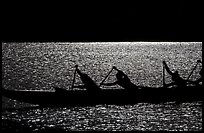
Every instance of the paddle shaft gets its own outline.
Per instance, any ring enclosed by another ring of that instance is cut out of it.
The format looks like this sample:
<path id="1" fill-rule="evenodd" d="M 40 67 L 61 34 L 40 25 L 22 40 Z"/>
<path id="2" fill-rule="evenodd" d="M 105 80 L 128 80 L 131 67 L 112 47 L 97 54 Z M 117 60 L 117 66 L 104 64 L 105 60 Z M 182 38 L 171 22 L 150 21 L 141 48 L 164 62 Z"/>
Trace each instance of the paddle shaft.
<path id="1" fill-rule="evenodd" d="M 187 79 L 188 81 L 193 72 L 196 68 L 199 62 L 197 62 L 195 66 L 188 77 Z"/>
<path id="2" fill-rule="evenodd" d="M 108 74 L 103 80 L 100 84 L 99 87 L 101 86 L 104 81 L 105 81 L 113 70 L 113 67 L 109 72 Z"/>
<path id="3" fill-rule="evenodd" d="M 163 86 L 165 86 L 165 69 L 163 64 Z"/>
<path id="4" fill-rule="evenodd" d="M 74 75 L 72 83 L 72 88 L 71 86 L 72 90 L 74 88 L 74 84 L 76 75 L 77 70 L 75 68 Z"/>

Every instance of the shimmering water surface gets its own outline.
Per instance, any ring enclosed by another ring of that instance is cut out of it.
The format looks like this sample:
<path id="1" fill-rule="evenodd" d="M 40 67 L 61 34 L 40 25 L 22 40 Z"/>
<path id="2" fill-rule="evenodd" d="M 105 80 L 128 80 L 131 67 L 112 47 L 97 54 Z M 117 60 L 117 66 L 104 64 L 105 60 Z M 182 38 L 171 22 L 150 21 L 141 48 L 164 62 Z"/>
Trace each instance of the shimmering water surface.
<path id="1" fill-rule="evenodd" d="M 198 131 L 202 129 L 202 115 L 201 102 L 194 103 L 183 103 L 178 105 L 174 103 L 159 104 L 155 104 L 139 103 L 135 105 L 116 106 L 114 105 L 97 105 L 93 107 L 77 107 L 67 108 L 69 107 L 61 108 L 45 108 L 15 111 L 4 111 L 2 114 L 3 125 L 2 129 L 7 128 L 13 128 L 19 131 L 25 130 L 26 131 L 41 131 L 50 129 L 54 130 L 65 131 L 94 130 L 125 131 L 137 130 L 135 131 L 145 131 L 149 130 L 154 131 L 162 130 L 175 131 Z"/>
<path id="2" fill-rule="evenodd" d="M 144 86 L 158 87 L 162 86 L 162 61 L 166 60 L 171 70 L 178 70 L 183 78 L 187 78 L 198 59 L 202 59 L 202 43 L 200 42 L 144 42 L 114 42 L 96 43 L 2 43 L 2 86 L 6 89 L 37 90 L 51 90 L 55 86 L 69 89 L 71 85 L 74 71 L 74 65 L 78 64 L 80 70 L 87 73 L 98 85 L 107 74 L 113 66 L 124 71 L 130 78 L 133 83 L 137 85 Z M 115 106 L 117 105 L 99 105 L 87 107 L 44 108 L 37 108 L 22 110 L 8 110 L 4 108 L 20 108 L 31 105 L 22 103 L 2 97 L 2 129 L 5 130 L 27 131 L 56 130 L 66 131 L 71 130 L 137 130 L 196 130 L 202 130 L 202 102 L 186 103 L 177 104 L 173 103 L 154 104 L 140 103 L 133 105 Z M 198 65 L 191 77 L 191 81 L 199 78 L 199 72 L 202 66 Z M 114 71 L 105 82 L 111 82 L 115 80 L 115 73 Z M 170 76 L 166 73 L 166 83 L 171 82 Z M 81 84 L 79 77 L 76 77 L 76 84 Z M 118 85 L 111 88 L 116 89 L 120 88 Z M 108 89 L 104 87 L 102 89 Z"/>

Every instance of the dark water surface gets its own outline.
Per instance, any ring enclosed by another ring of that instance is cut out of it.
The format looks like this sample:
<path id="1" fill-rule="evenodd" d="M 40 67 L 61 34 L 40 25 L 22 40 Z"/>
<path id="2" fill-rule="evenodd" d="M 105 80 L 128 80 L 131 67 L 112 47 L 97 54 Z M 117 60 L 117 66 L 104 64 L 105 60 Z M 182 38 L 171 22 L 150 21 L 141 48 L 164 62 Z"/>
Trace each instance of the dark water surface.
<path id="1" fill-rule="evenodd" d="M 23 110 L 3 111 L 2 116 L 2 127 L 3 131 L 11 130 L 26 131 L 37 131 L 52 130 L 65 131 L 98 130 L 121 131 L 130 131 L 134 130 L 139 131 L 156 131 L 160 130 L 171 131 L 198 131 L 202 130 L 202 102 L 196 102 L 192 103 L 183 103 L 179 105 L 174 103 L 156 104 L 139 103 L 134 105 L 117 106 L 115 105 L 97 105 L 93 107 L 75 107 L 53 108 L 43 108 L 31 109 Z"/>
<path id="2" fill-rule="evenodd" d="M 2 85 L 5 89 L 38 90 L 51 90 L 55 86 L 69 89 L 71 85 L 74 71 L 74 65 L 78 64 L 80 70 L 87 73 L 98 85 L 109 72 L 113 65 L 124 71 L 130 78 L 134 84 L 142 86 L 158 87 L 162 86 L 162 61 L 166 60 L 171 70 L 178 70 L 183 78 L 187 78 L 198 59 L 202 59 L 202 42 L 184 42 L 180 43 L 168 42 L 117 42 L 109 42 L 103 43 L 98 43 L 2 43 Z M 44 108 L 37 108 L 21 110 L 15 108 L 20 108 L 31 105 L 22 103 L 2 97 L 2 130 L 27 131 L 60 130 L 60 131 L 79 130 L 122 130 L 126 131 L 137 130 L 141 131 L 152 130 L 177 130 L 181 131 L 188 130 L 198 131 L 202 130 L 202 102 L 184 103 L 179 104 L 171 103 L 154 104 L 140 103 L 133 105 L 115 106 L 117 105 L 100 105 L 85 107 Z M 190 79 L 195 80 L 199 78 L 199 72 L 202 66 L 198 65 L 197 69 L 195 70 Z M 111 82 L 115 80 L 115 73 L 114 71 L 106 81 Z M 170 76 L 166 74 L 166 83 L 171 82 Z M 79 77 L 76 77 L 76 84 L 81 84 Z M 111 88 L 116 89 L 120 88 L 118 85 Z M 14 108 L 14 110 L 9 110 L 6 108 Z M 108 89 L 104 87 L 102 89 Z"/>

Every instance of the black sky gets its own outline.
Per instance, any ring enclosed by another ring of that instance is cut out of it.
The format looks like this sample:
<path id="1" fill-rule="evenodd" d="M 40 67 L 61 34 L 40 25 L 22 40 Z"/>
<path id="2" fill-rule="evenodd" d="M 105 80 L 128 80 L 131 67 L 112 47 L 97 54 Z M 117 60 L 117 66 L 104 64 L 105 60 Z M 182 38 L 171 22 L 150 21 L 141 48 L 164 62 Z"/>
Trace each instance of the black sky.
<path id="1" fill-rule="evenodd" d="M 183 1 L 177 2 L 149 2 L 149 1 L 129 3 L 102 3 L 98 2 L 92 3 L 25 3 L 11 3 L 3 5 L 3 17 L 2 21 L 3 33 L 3 40 L 6 41 L 147 41 L 151 40 L 156 41 L 201 41 L 201 25 L 202 21 L 201 16 L 201 3 L 194 1 Z"/>

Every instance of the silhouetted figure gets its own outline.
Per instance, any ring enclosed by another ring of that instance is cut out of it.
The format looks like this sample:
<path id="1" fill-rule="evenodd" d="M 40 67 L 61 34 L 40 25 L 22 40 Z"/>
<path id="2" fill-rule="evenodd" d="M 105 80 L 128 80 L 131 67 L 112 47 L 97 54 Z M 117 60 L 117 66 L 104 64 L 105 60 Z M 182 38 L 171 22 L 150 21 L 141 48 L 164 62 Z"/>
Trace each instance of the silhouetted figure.
<path id="1" fill-rule="evenodd" d="M 76 67 L 76 70 L 78 74 L 79 74 L 81 79 L 84 84 L 83 86 L 76 86 L 82 88 L 86 88 L 87 91 L 94 92 L 101 90 L 100 89 L 96 84 L 87 74 L 83 73 L 78 69 L 78 65 L 74 66 Z"/>
<path id="2" fill-rule="evenodd" d="M 163 61 L 163 63 L 167 72 L 172 76 L 172 80 L 175 81 L 169 84 L 164 85 L 167 87 L 169 86 L 176 85 L 179 87 L 185 87 L 187 83 L 185 79 L 184 81 L 183 77 L 182 79 L 178 73 L 178 71 L 172 72 L 170 70 L 165 61 Z"/>
<path id="3" fill-rule="evenodd" d="M 128 90 L 134 90 L 138 89 L 138 87 L 130 81 L 130 80 L 127 75 L 120 70 L 118 70 L 115 66 L 112 68 L 118 71 L 116 75 L 117 81 L 116 81 L 112 83 L 103 83 L 102 85 L 110 86 L 117 85 L 117 84 L 122 87 Z"/>

